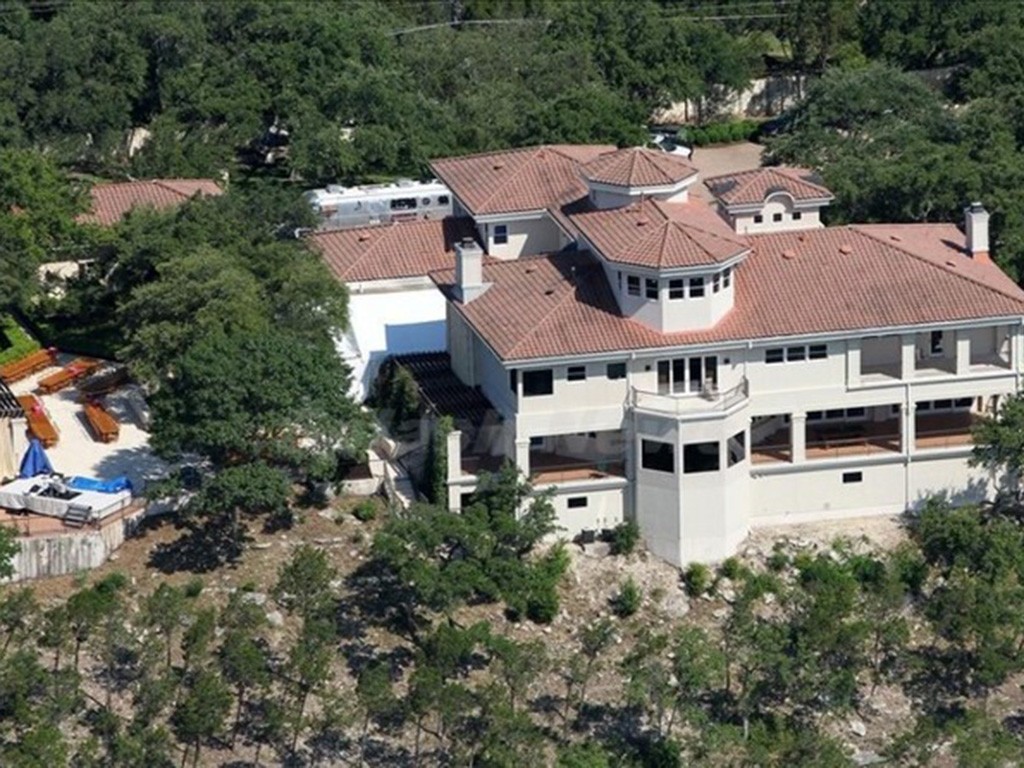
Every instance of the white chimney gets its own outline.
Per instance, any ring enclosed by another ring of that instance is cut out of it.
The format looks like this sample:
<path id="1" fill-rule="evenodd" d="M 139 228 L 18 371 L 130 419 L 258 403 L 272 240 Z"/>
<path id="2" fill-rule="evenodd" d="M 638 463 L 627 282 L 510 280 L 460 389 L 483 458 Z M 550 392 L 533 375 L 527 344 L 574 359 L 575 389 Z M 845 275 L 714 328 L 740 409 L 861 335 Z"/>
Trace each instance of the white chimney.
<path id="1" fill-rule="evenodd" d="M 966 249 L 973 259 L 988 260 L 989 250 L 989 214 L 980 202 L 974 202 L 965 209 L 965 221 Z"/>
<path id="2" fill-rule="evenodd" d="M 473 238 L 466 238 L 455 245 L 456 263 L 456 294 L 462 303 L 467 304 L 484 293 L 489 286 L 483 282 L 483 250 Z"/>

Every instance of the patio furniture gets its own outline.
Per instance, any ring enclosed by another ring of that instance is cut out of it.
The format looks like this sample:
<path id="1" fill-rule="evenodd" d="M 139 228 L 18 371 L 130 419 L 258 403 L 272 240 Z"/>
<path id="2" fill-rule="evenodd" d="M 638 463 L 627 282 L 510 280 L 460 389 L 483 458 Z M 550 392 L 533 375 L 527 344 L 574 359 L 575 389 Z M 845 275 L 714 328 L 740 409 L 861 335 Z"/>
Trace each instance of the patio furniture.
<path id="1" fill-rule="evenodd" d="M 89 399 L 84 402 L 84 412 L 88 423 L 94 435 L 98 441 L 105 443 L 115 442 L 119 436 L 119 423 L 99 402 Z"/>
<path id="2" fill-rule="evenodd" d="M 56 364 L 56 349 L 51 348 L 36 351 L 23 358 L 0 366 L 0 379 L 9 384 L 25 378 L 39 371 Z"/>
<path id="3" fill-rule="evenodd" d="M 50 394 L 65 388 L 77 380 L 86 376 L 101 365 L 100 361 L 87 358 L 79 358 L 64 366 L 61 370 L 42 379 L 38 383 L 38 390 L 44 394 Z"/>
<path id="4" fill-rule="evenodd" d="M 58 443 L 59 435 L 55 426 L 46 412 L 39 398 L 34 395 L 22 395 L 17 398 L 26 415 L 30 433 L 47 449 Z"/>
<path id="5" fill-rule="evenodd" d="M 102 365 L 101 367 L 76 382 L 77 389 L 85 395 L 95 397 L 108 394 L 127 382 L 129 378 L 127 366 L 117 364 Z"/>

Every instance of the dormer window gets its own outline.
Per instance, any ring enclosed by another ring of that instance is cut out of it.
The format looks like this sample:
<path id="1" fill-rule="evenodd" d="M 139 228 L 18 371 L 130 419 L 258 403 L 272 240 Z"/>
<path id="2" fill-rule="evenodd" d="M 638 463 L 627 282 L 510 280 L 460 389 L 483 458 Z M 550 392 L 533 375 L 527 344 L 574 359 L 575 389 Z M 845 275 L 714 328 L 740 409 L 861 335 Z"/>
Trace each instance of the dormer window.
<path id="1" fill-rule="evenodd" d="M 731 284 L 731 268 L 727 268 L 722 272 L 723 278 L 723 288 L 729 288 Z"/>
<path id="2" fill-rule="evenodd" d="M 792 213 L 792 218 L 794 221 L 798 221 L 802 219 L 802 212 L 798 211 L 796 211 Z"/>
<path id="3" fill-rule="evenodd" d="M 627 293 L 631 296 L 640 296 L 640 277 L 633 275 L 627 275 Z"/>
<path id="4" fill-rule="evenodd" d="M 705 296 L 705 286 L 703 277 L 690 278 L 689 285 L 689 294 L 690 298 L 697 298 Z"/>
<path id="5" fill-rule="evenodd" d="M 755 224 L 759 224 L 763 223 L 763 215 L 761 214 L 755 214 L 753 218 L 753 220 Z"/>
<path id="6" fill-rule="evenodd" d="M 685 280 L 681 279 L 673 279 L 669 281 L 669 300 L 681 300 L 685 299 Z"/>
<path id="7" fill-rule="evenodd" d="M 718 293 L 721 289 L 721 273 L 715 273 L 713 277 L 713 293 Z"/>
<path id="8" fill-rule="evenodd" d="M 652 300 L 657 300 L 659 295 L 659 286 L 657 280 L 648 278 L 645 282 L 646 298 Z"/>
<path id="9" fill-rule="evenodd" d="M 773 222 L 777 223 L 782 221 L 783 219 L 783 215 L 780 211 L 779 213 L 774 213 L 773 216 Z"/>
<path id="10" fill-rule="evenodd" d="M 508 227 L 504 224 L 496 224 L 494 230 L 493 241 L 495 245 L 503 245 L 508 243 Z"/>

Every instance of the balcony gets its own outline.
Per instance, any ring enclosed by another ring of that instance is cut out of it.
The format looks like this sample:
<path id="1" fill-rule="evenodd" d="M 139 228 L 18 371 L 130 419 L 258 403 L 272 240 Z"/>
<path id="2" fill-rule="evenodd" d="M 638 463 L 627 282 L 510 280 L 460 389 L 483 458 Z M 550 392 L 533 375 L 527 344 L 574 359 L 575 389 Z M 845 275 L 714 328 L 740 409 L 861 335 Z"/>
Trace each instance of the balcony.
<path id="1" fill-rule="evenodd" d="M 939 414 L 917 414 L 915 428 L 915 448 L 919 451 L 950 448 L 957 448 L 973 446 L 973 427 L 978 418 L 976 414 L 965 412 Z"/>
<path id="2" fill-rule="evenodd" d="M 542 452 L 530 452 L 530 467 L 531 481 L 535 487 L 542 488 L 548 485 L 560 483 L 615 478 L 625 478 L 624 462 L 618 461 L 586 460 Z"/>
<path id="3" fill-rule="evenodd" d="M 655 413 L 677 416 L 718 411 L 724 412 L 746 401 L 749 396 L 748 380 L 744 376 L 737 385 L 727 390 L 720 390 L 716 387 L 705 386 L 700 392 L 664 393 L 653 392 L 632 388 L 628 403 L 632 408 Z"/>

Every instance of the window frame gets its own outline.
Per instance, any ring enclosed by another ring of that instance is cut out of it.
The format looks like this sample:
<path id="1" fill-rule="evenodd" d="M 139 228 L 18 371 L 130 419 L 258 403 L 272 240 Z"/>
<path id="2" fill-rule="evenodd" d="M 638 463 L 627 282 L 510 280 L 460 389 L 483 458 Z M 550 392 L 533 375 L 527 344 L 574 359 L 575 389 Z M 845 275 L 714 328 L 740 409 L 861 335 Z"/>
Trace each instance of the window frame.
<path id="1" fill-rule="evenodd" d="M 859 470 L 850 470 L 842 473 L 842 484 L 855 484 L 863 482 L 863 472 Z"/>
<path id="2" fill-rule="evenodd" d="M 785 362 L 785 348 L 783 347 L 766 348 L 764 351 L 764 360 L 765 364 L 779 364 Z"/>
<path id="3" fill-rule="evenodd" d="M 704 277 L 696 277 L 688 279 L 688 298 L 703 298 L 706 294 L 706 281 Z"/>
<path id="4" fill-rule="evenodd" d="M 780 223 L 783 221 L 784 215 L 783 213 L 774 213 L 772 216 L 772 223 Z"/>
<path id="5" fill-rule="evenodd" d="M 587 381 L 587 365 L 581 365 L 567 366 L 566 371 L 566 380 L 570 382 Z"/>
<path id="6" fill-rule="evenodd" d="M 508 242 L 508 224 L 495 224 L 492 234 L 492 241 L 494 245 L 506 245 Z"/>
<path id="7" fill-rule="evenodd" d="M 764 220 L 763 214 L 755 214 L 753 217 L 753 223 L 756 224 L 762 224 Z"/>
<path id="8" fill-rule="evenodd" d="M 627 364 L 624 362 L 616 362 L 606 364 L 606 377 L 610 380 L 622 380 L 627 378 Z M 613 368 L 615 372 L 613 376 Z"/>
<path id="9" fill-rule="evenodd" d="M 626 275 L 626 292 L 628 296 L 639 297 L 641 296 L 641 284 L 640 277 L 636 275 Z"/>
<path id="10" fill-rule="evenodd" d="M 673 301 L 686 299 L 686 280 L 681 278 L 676 278 L 668 280 L 668 298 Z"/>
<path id="11" fill-rule="evenodd" d="M 644 297 L 650 301 L 657 301 L 659 298 L 659 292 L 660 288 L 658 279 L 648 278 L 644 278 Z"/>
<path id="12" fill-rule="evenodd" d="M 573 497 L 567 497 L 566 504 L 567 509 L 584 509 L 589 507 L 589 500 L 587 496 L 577 496 Z"/>
<path id="13" fill-rule="evenodd" d="M 811 344 L 807 346 L 807 360 L 816 360 L 827 359 L 828 355 L 828 344 Z"/>

